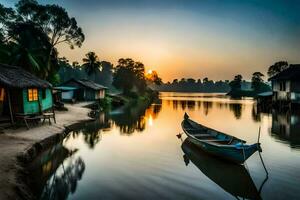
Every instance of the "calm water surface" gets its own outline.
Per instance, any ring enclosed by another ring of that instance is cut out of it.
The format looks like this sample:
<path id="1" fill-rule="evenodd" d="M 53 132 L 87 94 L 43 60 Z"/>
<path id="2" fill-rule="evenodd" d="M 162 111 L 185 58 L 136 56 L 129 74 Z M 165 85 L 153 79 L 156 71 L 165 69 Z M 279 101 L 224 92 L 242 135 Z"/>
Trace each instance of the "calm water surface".
<path id="1" fill-rule="evenodd" d="M 96 122 L 89 122 L 81 125 L 67 136 L 64 140 L 43 153 L 31 165 L 33 185 L 34 189 L 41 199 L 234 199 L 238 198 L 275 199 L 300 199 L 300 125 L 299 114 L 270 112 L 263 113 L 258 110 L 252 99 L 232 100 L 222 95 L 193 93 L 194 94 L 174 93 L 161 93 L 159 102 L 148 107 L 144 105 L 138 105 L 128 108 L 116 110 L 109 114 L 101 114 Z M 249 158 L 245 166 L 238 166 L 225 163 L 207 155 L 185 140 L 185 136 L 180 140 L 175 136 L 182 131 L 180 126 L 184 112 L 188 113 L 192 119 L 213 128 L 246 140 L 249 144 L 257 141 L 259 127 L 261 127 L 262 156 L 269 174 L 268 180 L 258 153 Z"/>

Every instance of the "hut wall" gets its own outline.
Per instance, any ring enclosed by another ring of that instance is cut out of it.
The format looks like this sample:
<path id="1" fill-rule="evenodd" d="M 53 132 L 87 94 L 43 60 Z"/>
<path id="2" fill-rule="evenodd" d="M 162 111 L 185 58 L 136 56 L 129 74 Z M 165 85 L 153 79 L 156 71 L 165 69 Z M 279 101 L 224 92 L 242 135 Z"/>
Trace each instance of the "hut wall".
<path id="1" fill-rule="evenodd" d="M 74 97 L 74 90 L 69 90 L 71 91 L 63 91 L 62 94 L 62 99 L 65 100 L 72 100 Z"/>
<path id="2" fill-rule="evenodd" d="M 43 89 L 38 89 L 38 96 L 39 100 L 37 101 L 29 101 L 28 98 L 28 89 L 23 89 L 23 94 L 24 110 L 24 114 L 32 114 L 39 113 L 41 108 L 42 110 L 43 111 L 49 109 L 53 106 L 52 93 L 50 89 L 45 89 L 46 94 L 44 99 L 42 93 L 43 93 Z M 41 107 L 39 104 L 39 101 L 41 103 Z"/>
<path id="3" fill-rule="evenodd" d="M 105 89 L 100 89 L 102 90 L 98 91 L 97 95 L 97 99 L 101 99 L 105 98 Z"/>
<path id="4" fill-rule="evenodd" d="M 291 92 L 293 92 L 300 93 L 300 81 L 292 81 L 291 84 Z"/>
<path id="5" fill-rule="evenodd" d="M 85 91 L 85 95 L 84 93 L 85 100 L 90 101 L 95 100 L 97 97 L 96 93 L 98 92 L 96 91 L 91 89 L 87 89 L 86 87 Z"/>

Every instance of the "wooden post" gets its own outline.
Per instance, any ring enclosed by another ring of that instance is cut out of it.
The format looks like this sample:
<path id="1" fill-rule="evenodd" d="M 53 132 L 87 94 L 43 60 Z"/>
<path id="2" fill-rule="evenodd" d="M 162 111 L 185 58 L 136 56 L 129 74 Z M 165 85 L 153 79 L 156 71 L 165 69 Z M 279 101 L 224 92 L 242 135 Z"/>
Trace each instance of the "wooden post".
<path id="1" fill-rule="evenodd" d="M 7 88 L 6 91 L 7 89 L 7 93 L 8 97 L 7 95 L 8 99 L 9 109 L 10 114 L 11 124 L 14 124 L 14 120 L 12 111 L 11 100 L 10 90 Z"/>

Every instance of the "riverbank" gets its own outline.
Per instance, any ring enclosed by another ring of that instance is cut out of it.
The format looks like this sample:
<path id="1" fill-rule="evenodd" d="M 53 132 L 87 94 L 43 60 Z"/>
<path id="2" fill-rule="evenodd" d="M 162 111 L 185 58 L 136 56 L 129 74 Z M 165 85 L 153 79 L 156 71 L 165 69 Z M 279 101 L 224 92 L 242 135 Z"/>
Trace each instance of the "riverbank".
<path id="1" fill-rule="evenodd" d="M 46 146 L 50 144 L 51 140 L 55 140 L 64 134 L 67 127 L 82 121 L 91 120 L 88 116 L 90 109 L 82 107 L 81 103 L 72 105 L 66 105 L 68 111 L 56 111 L 56 117 L 57 123 L 50 125 L 47 123 L 38 125 L 28 130 L 24 127 L 16 129 L 6 129 L 3 134 L 0 134 L 0 200 L 13 199 L 28 199 L 32 198 L 22 176 L 25 172 L 23 166 L 23 162 L 30 162 L 34 157 L 37 154 Z"/>

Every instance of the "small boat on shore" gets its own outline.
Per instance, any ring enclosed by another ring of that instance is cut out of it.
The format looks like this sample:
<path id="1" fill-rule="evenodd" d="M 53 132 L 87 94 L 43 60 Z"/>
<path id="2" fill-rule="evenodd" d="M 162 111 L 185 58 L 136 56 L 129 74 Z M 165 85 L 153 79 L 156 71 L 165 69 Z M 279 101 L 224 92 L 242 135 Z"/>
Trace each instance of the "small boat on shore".
<path id="1" fill-rule="evenodd" d="M 186 112 L 184 118 L 181 124 L 182 128 L 184 132 L 190 139 L 194 144 L 201 148 L 208 153 L 209 153 L 222 159 L 228 160 L 235 163 L 241 164 L 245 162 L 249 157 L 257 151 L 261 151 L 260 143 L 256 143 L 251 145 L 246 144 L 246 141 L 240 139 L 230 135 L 221 132 L 207 127 L 200 124 L 190 119 Z"/>

